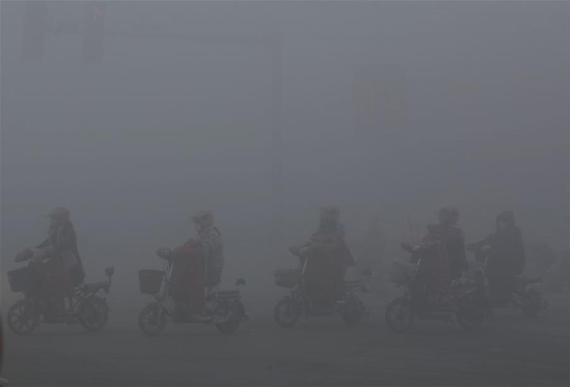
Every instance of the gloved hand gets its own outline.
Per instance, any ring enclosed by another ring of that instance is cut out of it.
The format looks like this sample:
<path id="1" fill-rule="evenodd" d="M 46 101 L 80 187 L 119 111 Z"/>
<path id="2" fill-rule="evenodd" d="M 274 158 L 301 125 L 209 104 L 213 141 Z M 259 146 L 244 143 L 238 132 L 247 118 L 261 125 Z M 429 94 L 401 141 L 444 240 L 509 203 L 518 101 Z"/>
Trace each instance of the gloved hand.
<path id="1" fill-rule="evenodd" d="M 488 252 L 491 248 L 491 246 L 490 245 L 486 245 L 482 247 L 481 250 L 483 252 Z"/>
<path id="2" fill-rule="evenodd" d="M 168 248 L 159 248 L 156 252 L 156 253 L 160 258 L 164 259 L 168 259 L 170 256 L 172 252 L 172 250 Z"/>
<path id="3" fill-rule="evenodd" d="M 32 248 L 31 250 L 33 255 L 32 260 L 32 261 L 37 262 L 50 258 L 55 252 L 55 248 L 52 246 L 47 246 L 43 248 Z"/>
<path id="4" fill-rule="evenodd" d="M 30 250 L 32 254 L 31 260 L 33 261 L 37 261 L 41 260 L 44 254 L 43 253 L 41 249 L 37 248 L 32 248 Z"/>
<path id="5" fill-rule="evenodd" d="M 33 253 L 31 249 L 28 248 L 21 251 L 17 254 L 15 258 L 15 262 L 23 262 L 32 258 L 33 257 Z"/>
<path id="6" fill-rule="evenodd" d="M 420 249 L 420 246 L 418 245 L 407 242 L 402 242 L 401 245 L 403 249 L 411 253 L 416 252 Z"/>

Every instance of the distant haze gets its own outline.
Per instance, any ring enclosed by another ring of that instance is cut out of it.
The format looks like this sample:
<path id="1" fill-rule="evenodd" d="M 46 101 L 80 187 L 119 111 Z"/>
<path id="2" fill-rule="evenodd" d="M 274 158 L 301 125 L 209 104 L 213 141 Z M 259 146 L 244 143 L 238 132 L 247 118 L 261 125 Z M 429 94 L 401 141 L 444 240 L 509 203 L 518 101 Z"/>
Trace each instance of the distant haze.
<path id="1" fill-rule="evenodd" d="M 105 7 L 105 30 L 130 32 L 150 24 L 167 31 L 196 34 L 196 41 L 106 37 L 102 64 L 81 63 L 82 36 L 46 35 L 44 60 L 37 62 L 20 61 L 24 2 L 1 2 L 1 254 L 3 271 L 15 267 L 13 256 L 21 249 L 40 242 L 45 236 L 48 222 L 42 218 L 53 205 L 66 205 L 71 211 L 90 278 L 99 277 L 104 266 L 116 265 L 119 278 L 127 272 L 134 284 L 137 269 L 155 264 L 154 249 L 180 244 L 194 232 L 185 221 L 191 212 L 202 207 L 212 208 L 226 241 L 228 264 L 236 273 L 252 272 L 254 264 L 277 268 L 277 254 L 287 255 L 286 245 L 304 241 L 316 225 L 318 207 L 325 202 L 340 205 L 349 240 L 357 240 L 373 214 L 378 214 L 384 231 L 395 241 L 403 235 L 408 221 L 422 225 L 435 220 L 435 212 L 442 203 L 453 203 L 461 209 L 460 224 L 471 242 L 492 232 L 496 213 L 512 208 L 527 240 L 545 241 L 560 250 L 568 247 L 569 175 L 569 37 L 568 2 L 214 2 L 107 2 Z M 399 68 L 405 73 L 406 123 L 392 137 L 380 128 L 373 138 L 363 138 L 355 127 L 354 70 L 365 65 Z M 281 41 L 281 106 L 283 193 L 272 200 L 272 57 L 267 46 L 227 43 L 226 38 Z M 84 2 L 48 2 L 49 20 L 74 20 L 83 25 Z M 281 206 L 281 228 L 273 226 L 275 205 Z M 276 240 L 270 232 L 277 228 L 284 233 Z M 198 38 L 212 35 L 220 37 L 219 41 Z"/>

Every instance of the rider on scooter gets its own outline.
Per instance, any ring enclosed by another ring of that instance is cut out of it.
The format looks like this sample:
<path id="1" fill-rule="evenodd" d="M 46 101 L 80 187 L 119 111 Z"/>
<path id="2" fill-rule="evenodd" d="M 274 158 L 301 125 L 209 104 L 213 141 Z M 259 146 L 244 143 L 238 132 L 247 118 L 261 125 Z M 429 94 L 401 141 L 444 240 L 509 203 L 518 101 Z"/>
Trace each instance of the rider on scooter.
<path id="1" fill-rule="evenodd" d="M 343 229 L 339 224 L 340 210 L 336 205 L 324 205 L 320 211 L 320 222 L 318 230 L 305 245 L 289 248 L 293 254 L 300 256 L 303 264 L 308 259 L 304 274 L 307 294 L 314 304 L 325 304 L 335 301 L 339 301 L 343 295 L 345 273 L 347 268 L 355 265 L 354 259 L 343 238 Z"/>
<path id="2" fill-rule="evenodd" d="M 83 281 L 85 276 L 78 250 L 75 231 L 70 220 L 70 211 L 64 207 L 56 207 L 49 212 L 50 224 L 47 240 L 31 249 L 25 249 L 17 255 L 16 262 L 21 262 L 31 258 L 32 262 L 31 268 L 38 295 L 43 298 L 47 307 L 47 319 L 55 321 L 65 310 L 64 298 L 72 295 L 75 287 L 80 285 Z"/>
<path id="3" fill-rule="evenodd" d="M 205 308 L 206 302 L 205 287 L 210 295 L 220 283 L 224 263 L 223 244 L 219 230 L 213 224 L 213 214 L 208 210 L 201 210 L 193 214 L 191 219 L 197 234 L 195 238 L 190 238 L 181 246 L 171 250 L 166 248 L 159 249 L 158 255 L 172 261 L 172 269 L 171 278 L 173 297 L 177 304 L 180 314 L 188 316 L 196 322 L 209 321 L 211 317 L 207 316 Z"/>
<path id="4" fill-rule="evenodd" d="M 471 246 L 474 248 L 479 246 L 482 251 L 487 254 L 488 258 L 486 269 L 486 275 L 489 281 L 491 296 L 494 306 L 506 305 L 513 300 L 511 279 L 515 276 L 522 275 L 526 261 L 525 250 L 521 231 L 515 224 L 515 216 L 513 211 L 505 211 L 496 216 L 496 232 L 490 235 L 482 241 Z"/>
<path id="5" fill-rule="evenodd" d="M 205 285 L 208 291 L 208 295 L 212 294 L 221 282 L 221 278 L 224 266 L 224 247 L 221 233 L 218 228 L 214 226 L 214 218 L 211 210 L 200 210 L 193 214 L 192 218 L 197 235 L 196 240 L 201 250 L 205 265 Z"/>
<path id="6" fill-rule="evenodd" d="M 414 253 L 421 253 L 421 261 L 416 282 L 419 287 L 420 283 L 425 290 L 424 295 L 428 304 L 435 306 L 445 306 L 451 303 L 451 282 L 461 277 L 463 272 L 467 267 L 464 241 L 462 232 L 456 225 L 459 218 L 459 212 L 454 206 L 445 205 L 439 211 L 438 216 L 439 224 L 428 225 L 428 233 L 420 245 L 402 244 L 407 251 Z M 417 258 L 418 254 L 412 254 L 413 259 Z"/>

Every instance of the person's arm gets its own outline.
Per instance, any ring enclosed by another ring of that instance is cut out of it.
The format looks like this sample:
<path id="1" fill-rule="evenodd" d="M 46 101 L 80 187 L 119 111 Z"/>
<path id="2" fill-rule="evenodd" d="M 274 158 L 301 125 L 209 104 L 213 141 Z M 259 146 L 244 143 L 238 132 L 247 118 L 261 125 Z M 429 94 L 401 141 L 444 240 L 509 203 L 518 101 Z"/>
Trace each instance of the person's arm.
<path id="1" fill-rule="evenodd" d="M 189 256 L 197 246 L 196 242 L 195 242 L 191 239 L 187 241 L 182 245 L 171 250 L 171 257 L 174 258 L 178 258 L 186 256 Z"/>
<path id="2" fill-rule="evenodd" d="M 48 236 L 48 238 L 36 246 L 34 247 L 37 249 L 41 249 L 46 247 L 50 245 L 50 239 Z"/>
<path id="3" fill-rule="evenodd" d="M 433 235 L 427 234 L 422 241 L 419 246 L 420 250 L 424 251 L 428 251 L 436 249 L 440 244 L 441 242 L 437 239 L 432 236 Z M 419 249 L 415 249 L 416 252 Z"/>
<path id="4" fill-rule="evenodd" d="M 50 258 L 56 250 L 52 244 L 49 236 L 46 240 L 30 250 L 31 254 L 31 261 L 39 261 Z"/>
<path id="5" fill-rule="evenodd" d="M 492 233 L 482 240 L 478 242 L 468 244 L 466 247 L 469 251 L 471 251 L 475 252 L 482 249 L 483 247 L 492 245 L 493 243 L 493 238 L 494 236 Z"/>
<path id="6" fill-rule="evenodd" d="M 210 264 L 210 261 L 212 254 L 213 247 L 212 242 L 209 238 L 205 238 L 207 239 L 202 240 L 200 244 L 200 246 L 204 263 L 206 266 Z"/>
<path id="7" fill-rule="evenodd" d="M 468 263 L 466 255 L 465 242 L 463 232 L 460 231 L 458 237 L 457 245 L 458 251 L 457 250 L 458 258 L 464 265 L 463 269 L 468 269 Z"/>
<path id="8" fill-rule="evenodd" d="M 338 223 L 337 227 L 337 231 L 342 238 L 345 238 L 346 236 L 346 229 L 343 223 Z"/>
<path id="9" fill-rule="evenodd" d="M 317 253 L 322 253 L 329 254 L 337 251 L 343 247 L 342 239 L 339 237 L 334 237 L 329 240 L 325 242 L 311 242 L 309 246 L 310 251 Z"/>
<path id="10" fill-rule="evenodd" d="M 307 252 L 308 248 L 310 245 L 310 243 L 309 242 L 299 246 L 291 246 L 289 249 L 290 253 L 296 256 L 302 256 Z"/>
<path id="11" fill-rule="evenodd" d="M 76 235 L 73 227 L 67 227 L 63 230 L 62 234 L 59 238 L 55 238 L 56 240 L 54 246 L 53 246 L 56 252 L 60 252 L 68 250 L 73 249 L 76 243 Z"/>
<path id="12" fill-rule="evenodd" d="M 522 233 L 518 228 L 514 237 L 514 252 L 516 261 L 515 264 L 516 273 L 521 274 L 523 273 L 526 262 L 526 257 L 523 239 L 522 237 Z"/>

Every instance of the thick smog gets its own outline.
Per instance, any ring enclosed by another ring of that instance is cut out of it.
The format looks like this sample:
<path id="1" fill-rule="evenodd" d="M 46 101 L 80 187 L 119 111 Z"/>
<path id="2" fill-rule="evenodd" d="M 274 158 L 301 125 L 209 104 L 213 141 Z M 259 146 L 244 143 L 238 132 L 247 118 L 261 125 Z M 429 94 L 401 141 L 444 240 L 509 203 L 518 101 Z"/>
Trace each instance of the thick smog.
<path id="1" fill-rule="evenodd" d="M 570 7 L 568 2 L 222 1 L 49 1 L 2 1 L 0 54 L 1 271 L 0 385 L 29 386 L 357 386 L 568 386 L 569 352 Z"/>

